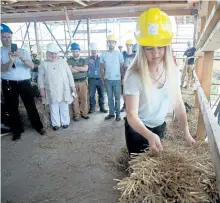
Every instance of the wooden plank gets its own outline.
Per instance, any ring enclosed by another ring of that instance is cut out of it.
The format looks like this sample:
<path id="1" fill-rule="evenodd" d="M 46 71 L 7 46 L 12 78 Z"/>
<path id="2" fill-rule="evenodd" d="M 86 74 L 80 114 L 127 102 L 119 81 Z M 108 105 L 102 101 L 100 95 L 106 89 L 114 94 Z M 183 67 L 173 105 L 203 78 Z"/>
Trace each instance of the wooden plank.
<path id="1" fill-rule="evenodd" d="M 88 6 L 87 4 L 80 0 L 74 0 L 75 2 L 85 7 Z"/>
<path id="2" fill-rule="evenodd" d="M 220 135 L 220 128 L 214 115 L 212 111 L 208 101 L 196 75 L 195 70 L 194 72 L 194 76 L 196 79 L 196 81 L 198 96 L 200 104 L 201 114 L 203 117 L 204 122 L 210 148 L 212 157 L 212 162 L 215 170 L 217 182 L 217 186 L 219 194 L 220 196 Z"/>
<path id="3" fill-rule="evenodd" d="M 207 20 L 204 28 L 197 43 L 196 48 L 198 49 L 202 46 L 203 46 L 206 41 L 208 37 L 209 36 L 216 25 L 220 18 L 220 2 L 219 0 L 213 8 Z"/>
<path id="4" fill-rule="evenodd" d="M 220 19 L 217 24 L 206 41 L 204 44 L 198 51 L 215 51 L 220 48 Z"/>
<path id="5" fill-rule="evenodd" d="M 48 21 L 63 21 L 65 20 L 65 16 L 63 11 L 52 11 L 50 12 L 41 12 L 29 13 L 9 14 L 2 14 L 2 23 L 11 23 L 26 22 L 32 20 L 34 16 L 35 20 L 39 22 Z M 74 14 L 72 11 L 68 11 L 69 19 L 72 20 L 76 20 L 85 19 L 89 17 L 90 19 L 94 19 L 115 18 L 133 17 L 137 17 L 145 10 L 147 10 L 143 7 L 144 8 L 139 11 L 134 11 L 124 10 L 122 6 L 121 8 L 121 12 L 117 11 L 110 13 L 100 13 L 98 14 L 93 12 L 91 13 L 89 12 L 85 14 L 84 13 L 80 13 L 80 11 L 74 10 Z M 192 15 L 192 13 L 190 9 L 185 9 L 180 10 L 172 9 L 173 10 L 167 9 L 168 10 L 163 9 L 168 15 L 175 16 L 179 16 Z"/>
<path id="6" fill-rule="evenodd" d="M 34 26 L 35 36 L 37 51 L 38 56 L 40 54 L 40 50 L 39 39 L 39 33 L 38 32 L 39 30 L 37 26 L 37 22 L 35 20 L 34 22 Z"/>
<path id="7" fill-rule="evenodd" d="M 201 84 L 205 94 L 208 100 L 210 99 L 211 84 L 212 74 L 213 64 L 214 56 L 214 52 L 204 52 L 204 58 L 203 69 L 202 78 L 202 82 Z"/>
<path id="8" fill-rule="evenodd" d="M 88 56 L 90 56 L 90 20 L 91 19 L 87 18 L 87 37 L 88 51 Z"/>
<path id="9" fill-rule="evenodd" d="M 70 41 L 71 43 L 72 41 L 72 35 L 71 32 L 72 34 L 70 27 L 70 23 L 68 13 L 66 7 L 64 7 L 64 9 L 66 20 L 68 30 Z"/>
<path id="10" fill-rule="evenodd" d="M 203 63 L 204 59 L 204 55 L 200 57 L 196 60 L 196 66 L 195 70 L 198 77 L 200 84 L 202 80 Z M 199 103 L 197 93 L 196 91 L 195 98 L 195 108 L 199 108 Z"/>

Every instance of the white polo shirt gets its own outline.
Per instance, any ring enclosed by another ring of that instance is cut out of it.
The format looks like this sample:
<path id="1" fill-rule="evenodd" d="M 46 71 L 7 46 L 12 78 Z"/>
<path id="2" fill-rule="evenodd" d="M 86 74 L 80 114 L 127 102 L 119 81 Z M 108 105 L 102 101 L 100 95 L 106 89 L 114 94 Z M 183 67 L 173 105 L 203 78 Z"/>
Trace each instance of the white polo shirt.
<path id="1" fill-rule="evenodd" d="M 24 64 L 17 56 L 14 62 L 15 66 L 15 68 L 11 67 L 9 69 L 7 72 L 2 72 L 1 74 L 1 78 L 5 80 L 10 80 L 15 81 L 26 80 L 31 78 L 31 74 L 30 73 L 31 69 Z M 8 54 L 10 50 L 10 48 L 5 47 L 1 47 L 1 63 L 4 64 L 5 64 L 10 60 Z M 22 49 L 19 49 L 17 50 L 23 54 L 25 59 L 31 60 L 31 56 L 30 55 L 26 50 Z"/>

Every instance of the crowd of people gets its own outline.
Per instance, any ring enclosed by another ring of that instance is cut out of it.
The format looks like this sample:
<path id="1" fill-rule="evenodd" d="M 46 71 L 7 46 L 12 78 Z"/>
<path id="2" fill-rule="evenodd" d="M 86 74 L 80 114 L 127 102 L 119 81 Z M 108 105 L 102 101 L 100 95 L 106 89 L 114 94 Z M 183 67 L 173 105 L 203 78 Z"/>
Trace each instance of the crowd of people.
<path id="1" fill-rule="evenodd" d="M 107 39 L 108 50 L 100 54 L 98 44 L 94 43 L 90 44 L 91 55 L 87 58 L 81 57 L 80 53 L 81 49 L 78 43 L 71 43 L 71 56 L 66 59 L 59 56 L 60 51 L 58 45 L 51 43 L 46 46 L 46 59 L 41 61 L 36 53 L 32 54 L 32 58 L 26 50 L 19 48 L 12 52 L 12 30 L 6 25 L 1 23 L 1 37 L 3 46 L 1 48 L 1 60 L 2 66 L 1 70 L 2 74 L 3 93 L 6 106 L 8 108 L 11 122 L 10 127 L 14 134 L 13 140 L 19 139 L 24 131 L 19 114 L 18 104 L 20 95 L 32 124 L 37 131 L 41 134 L 46 134 L 39 117 L 35 103 L 33 94 L 31 92 L 31 82 L 37 83 L 43 104 L 49 105 L 50 113 L 50 122 L 53 130 L 57 130 L 61 127 L 68 128 L 70 121 L 69 106 L 72 102 L 73 114 L 73 120 L 79 122 L 80 118 L 89 119 L 89 114 L 95 113 L 96 107 L 96 91 L 98 94 L 98 101 L 100 112 L 105 113 L 109 113 L 105 118 L 106 121 L 116 117 L 116 121 L 121 121 L 120 112 L 125 111 L 125 103 L 122 109 L 120 105 L 121 94 L 123 91 L 123 80 L 127 69 L 134 58 L 137 51 L 137 45 L 131 40 L 126 40 L 127 51 L 120 52 L 119 50 L 116 50 L 117 38 L 113 35 L 109 35 Z M 109 112 L 105 107 L 105 89 L 107 93 Z"/>
<path id="2" fill-rule="evenodd" d="M 150 148 L 153 152 L 158 152 L 163 150 L 162 142 L 166 126 L 165 119 L 171 103 L 187 143 L 192 146 L 195 142 L 190 134 L 187 119 L 185 107 L 181 96 L 179 71 L 176 67 L 172 54 L 171 43 L 173 38 L 172 27 L 170 20 L 166 13 L 157 8 L 150 8 L 141 14 L 137 21 L 135 36 L 137 43 L 136 45 L 130 39 L 126 41 L 127 51 L 116 50 L 117 41 L 114 35 L 107 36 L 107 45 L 108 49 L 99 55 L 99 50 L 97 44 L 93 43 L 90 45 L 91 55 L 86 59 L 80 56 L 80 46 L 76 43 L 71 43 L 71 50 L 72 56 L 65 59 L 58 57 L 59 49 L 56 44 L 48 44 L 46 51 L 46 59 L 41 62 L 34 56 L 33 63 L 27 51 L 23 49 L 19 49 L 12 51 L 12 31 L 7 25 L 1 24 L 1 38 L 3 46 L 1 48 L 1 59 L 2 87 L 6 105 L 8 109 L 13 133 L 13 140 L 19 139 L 24 130 L 23 129 L 18 110 L 19 96 L 21 97 L 27 110 L 28 115 L 34 128 L 41 134 L 46 134 L 41 122 L 39 116 L 31 90 L 30 75 L 32 68 L 32 79 L 36 81 L 36 76 L 42 101 L 50 106 L 50 118 L 53 129 L 57 131 L 60 127 L 68 128 L 70 121 L 69 104 L 73 103 L 74 121 L 78 122 L 80 118 L 89 119 L 89 114 L 95 112 L 96 106 L 96 99 L 95 94 L 97 89 L 99 98 L 98 100 L 100 111 L 108 114 L 105 118 L 107 121 L 116 117 L 116 122 L 121 120 L 120 113 L 126 109 L 125 126 L 125 134 L 126 142 L 129 153 L 138 153 Z M 109 112 L 105 109 L 104 89 L 106 89 L 108 100 Z M 120 102 L 121 94 L 124 94 L 124 104 L 121 109 Z M 188 52 L 184 55 L 189 56 Z"/>

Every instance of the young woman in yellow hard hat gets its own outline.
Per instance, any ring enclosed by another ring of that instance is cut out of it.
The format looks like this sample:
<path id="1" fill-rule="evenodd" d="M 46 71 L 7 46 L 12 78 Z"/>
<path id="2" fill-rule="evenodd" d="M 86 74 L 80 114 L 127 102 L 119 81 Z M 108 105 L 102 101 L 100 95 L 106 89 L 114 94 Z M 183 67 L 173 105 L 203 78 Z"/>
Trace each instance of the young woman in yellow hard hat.
<path id="1" fill-rule="evenodd" d="M 165 118 L 171 103 L 174 107 L 177 118 L 184 133 L 185 138 L 188 144 L 191 145 L 195 143 L 195 141 L 190 134 L 189 131 L 185 109 L 181 95 L 179 77 L 179 73 L 173 61 L 170 45 L 173 37 L 171 23 L 167 14 L 157 8 L 151 8 L 141 14 L 138 19 L 135 36 L 139 47 L 137 54 L 133 62 L 128 69 L 126 73 L 124 82 L 126 99 L 126 107 L 127 117 L 125 120 L 125 130 L 126 142 L 129 153 L 138 153 L 149 147 L 153 151 L 158 152 L 163 150 L 161 141 L 164 137 L 165 125 L 166 127 Z"/>

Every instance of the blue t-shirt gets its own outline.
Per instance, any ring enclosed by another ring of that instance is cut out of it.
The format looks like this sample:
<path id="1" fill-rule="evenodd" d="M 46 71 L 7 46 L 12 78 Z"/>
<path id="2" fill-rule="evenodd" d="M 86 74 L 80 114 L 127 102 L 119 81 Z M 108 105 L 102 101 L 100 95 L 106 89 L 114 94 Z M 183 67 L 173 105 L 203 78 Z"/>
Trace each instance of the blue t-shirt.
<path id="1" fill-rule="evenodd" d="M 184 56 L 190 57 L 194 56 L 196 50 L 193 46 L 192 48 L 187 49 L 184 54 Z M 194 63 L 194 58 L 192 58 L 188 60 L 188 65 L 193 65 Z"/>
<path id="2" fill-rule="evenodd" d="M 96 58 L 92 56 L 91 56 L 89 57 L 88 58 L 88 78 L 101 78 L 100 63 L 100 58 L 98 55 Z"/>
<path id="3" fill-rule="evenodd" d="M 26 80 L 31 78 L 31 73 L 30 75 L 31 69 L 24 64 L 17 56 L 14 62 L 15 68 L 12 67 L 11 66 L 7 72 L 2 72 L 1 74 L 1 78 L 5 80 L 11 80 L 15 81 Z M 4 64 L 5 64 L 10 60 L 8 54 L 10 50 L 10 49 L 5 47 L 1 47 L 1 63 Z M 29 53 L 26 50 L 22 49 L 19 48 L 18 51 L 22 53 L 24 56 L 24 58 L 31 61 L 31 57 Z"/>
<path id="4" fill-rule="evenodd" d="M 121 80 L 121 69 L 120 65 L 124 63 L 123 55 L 119 51 L 113 50 L 115 51 L 107 51 L 102 53 L 101 55 L 100 62 L 103 63 L 104 63 L 105 71 L 105 79 L 110 80 Z"/>

